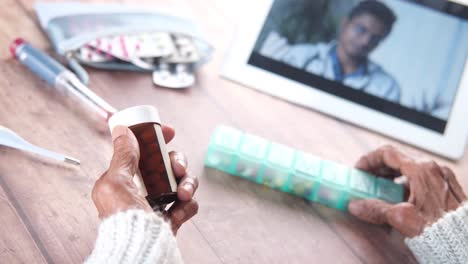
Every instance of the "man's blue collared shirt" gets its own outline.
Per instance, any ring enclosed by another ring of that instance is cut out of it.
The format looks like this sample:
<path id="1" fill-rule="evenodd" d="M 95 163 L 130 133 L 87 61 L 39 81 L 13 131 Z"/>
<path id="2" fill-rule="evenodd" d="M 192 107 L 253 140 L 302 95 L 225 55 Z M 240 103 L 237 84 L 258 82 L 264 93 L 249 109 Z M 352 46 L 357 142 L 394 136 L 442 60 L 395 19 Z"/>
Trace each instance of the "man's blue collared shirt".
<path id="1" fill-rule="evenodd" d="M 336 45 L 335 48 L 334 46 L 330 51 L 330 56 L 335 77 L 335 81 L 337 81 L 342 82 L 345 78 L 350 77 L 362 77 L 366 75 L 367 73 L 367 67 L 366 63 L 362 63 L 358 68 L 357 70 L 349 74 L 344 74 L 342 65 L 341 64 L 338 58 Z"/>

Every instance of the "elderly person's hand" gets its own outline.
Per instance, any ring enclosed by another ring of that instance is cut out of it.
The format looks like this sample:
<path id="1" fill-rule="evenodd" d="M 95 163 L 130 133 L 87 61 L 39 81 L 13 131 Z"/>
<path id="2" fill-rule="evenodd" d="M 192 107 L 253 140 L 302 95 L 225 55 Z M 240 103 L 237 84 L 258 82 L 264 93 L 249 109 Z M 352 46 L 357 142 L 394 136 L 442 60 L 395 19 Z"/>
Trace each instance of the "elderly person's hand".
<path id="1" fill-rule="evenodd" d="M 447 212 L 457 209 L 466 199 L 466 197 L 454 174 L 449 168 L 439 165 L 433 161 L 418 161 L 404 154 L 391 146 L 385 146 L 364 156 L 357 162 L 356 167 L 357 168 L 379 176 L 391 179 L 404 175 L 408 180 L 407 185 L 409 192 L 409 201 L 393 205 L 377 199 L 361 200 L 355 200 L 350 203 L 348 208 L 350 213 L 363 220 L 369 222 L 376 224 L 388 224 L 396 229 L 405 236 L 410 238 L 420 235 L 424 228 L 434 223 Z"/>
<path id="2" fill-rule="evenodd" d="M 112 135 L 114 149 L 114 153 L 108 169 L 96 182 L 92 192 L 92 197 L 101 219 L 108 217 L 118 212 L 130 209 L 142 209 L 149 212 L 153 211 L 146 199 L 138 194 L 136 186 L 132 180 L 138 169 L 139 157 L 140 153 L 138 143 L 133 133 L 126 127 L 119 126 L 113 130 Z M 171 152 L 170 157 L 173 171 L 179 183 L 177 191 L 178 199 L 164 215 L 170 220 L 174 235 L 181 225 L 195 215 L 198 210 L 198 203 L 192 198 L 198 186 L 198 179 L 187 171 L 187 162 L 186 158 L 183 154 L 176 152 Z M 173 128 L 166 126 L 162 126 L 163 134 L 166 142 L 170 141 L 175 137 L 175 132 Z"/>

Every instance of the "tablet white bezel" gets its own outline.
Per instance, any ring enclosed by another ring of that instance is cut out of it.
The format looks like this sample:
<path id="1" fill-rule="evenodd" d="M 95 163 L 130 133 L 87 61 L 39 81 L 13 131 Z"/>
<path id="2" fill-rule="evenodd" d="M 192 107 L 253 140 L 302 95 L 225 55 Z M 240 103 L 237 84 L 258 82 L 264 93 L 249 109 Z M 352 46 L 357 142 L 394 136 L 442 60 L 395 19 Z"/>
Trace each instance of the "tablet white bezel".
<path id="1" fill-rule="evenodd" d="M 468 75 L 468 59 L 465 63 L 465 66 L 454 103 L 444 134 L 439 133 L 398 118 L 388 115 L 317 89 L 312 89 L 308 86 L 254 66 L 248 65 L 247 62 L 273 2 L 273 0 L 250 1 L 250 6 L 243 17 L 238 26 L 238 31 L 224 62 L 221 72 L 222 76 L 231 80 L 303 106 L 309 107 L 319 111 L 357 125 L 405 142 L 451 159 L 460 159 L 464 153 L 468 131 Z"/>

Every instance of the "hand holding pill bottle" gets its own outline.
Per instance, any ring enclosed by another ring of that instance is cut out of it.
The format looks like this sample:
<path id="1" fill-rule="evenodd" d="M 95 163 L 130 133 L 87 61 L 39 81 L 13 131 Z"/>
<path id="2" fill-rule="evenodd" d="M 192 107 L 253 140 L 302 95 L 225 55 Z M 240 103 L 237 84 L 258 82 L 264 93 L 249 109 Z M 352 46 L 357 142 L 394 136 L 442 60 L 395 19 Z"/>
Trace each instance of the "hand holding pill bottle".
<path id="1" fill-rule="evenodd" d="M 166 205 L 176 201 L 177 197 L 177 184 L 173 173 L 169 156 L 166 146 L 161 127 L 161 123 L 158 111 L 155 107 L 144 105 L 142 106 L 137 106 L 125 109 L 114 114 L 109 120 L 109 127 L 111 131 L 117 126 L 127 126 L 134 134 L 139 144 L 140 152 L 139 170 L 133 179 L 141 195 L 145 197 L 154 210 L 163 210 Z"/>

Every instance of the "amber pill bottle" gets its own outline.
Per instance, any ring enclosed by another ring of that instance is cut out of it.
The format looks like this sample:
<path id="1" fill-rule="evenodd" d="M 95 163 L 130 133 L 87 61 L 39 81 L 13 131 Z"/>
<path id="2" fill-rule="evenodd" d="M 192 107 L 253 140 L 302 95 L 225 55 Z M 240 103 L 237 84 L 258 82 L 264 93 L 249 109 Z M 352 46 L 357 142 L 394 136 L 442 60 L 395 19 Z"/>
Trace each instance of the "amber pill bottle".
<path id="1" fill-rule="evenodd" d="M 109 127 L 111 131 L 117 126 L 126 126 L 133 132 L 137 139 L 140 151 L 139 170 L 133 179 L 139 191 L 140 195 L 144 196 L 155 210 L 162 210 L 168 204 L 174 202 L 177 198 L 177 184 L 172 169 L 168 152 L 166 146 L 162 131 L 159 113 L 155 107 L 146 105 L 142 105 L 125 109 L 114 114 L 109 120 Z"/>

